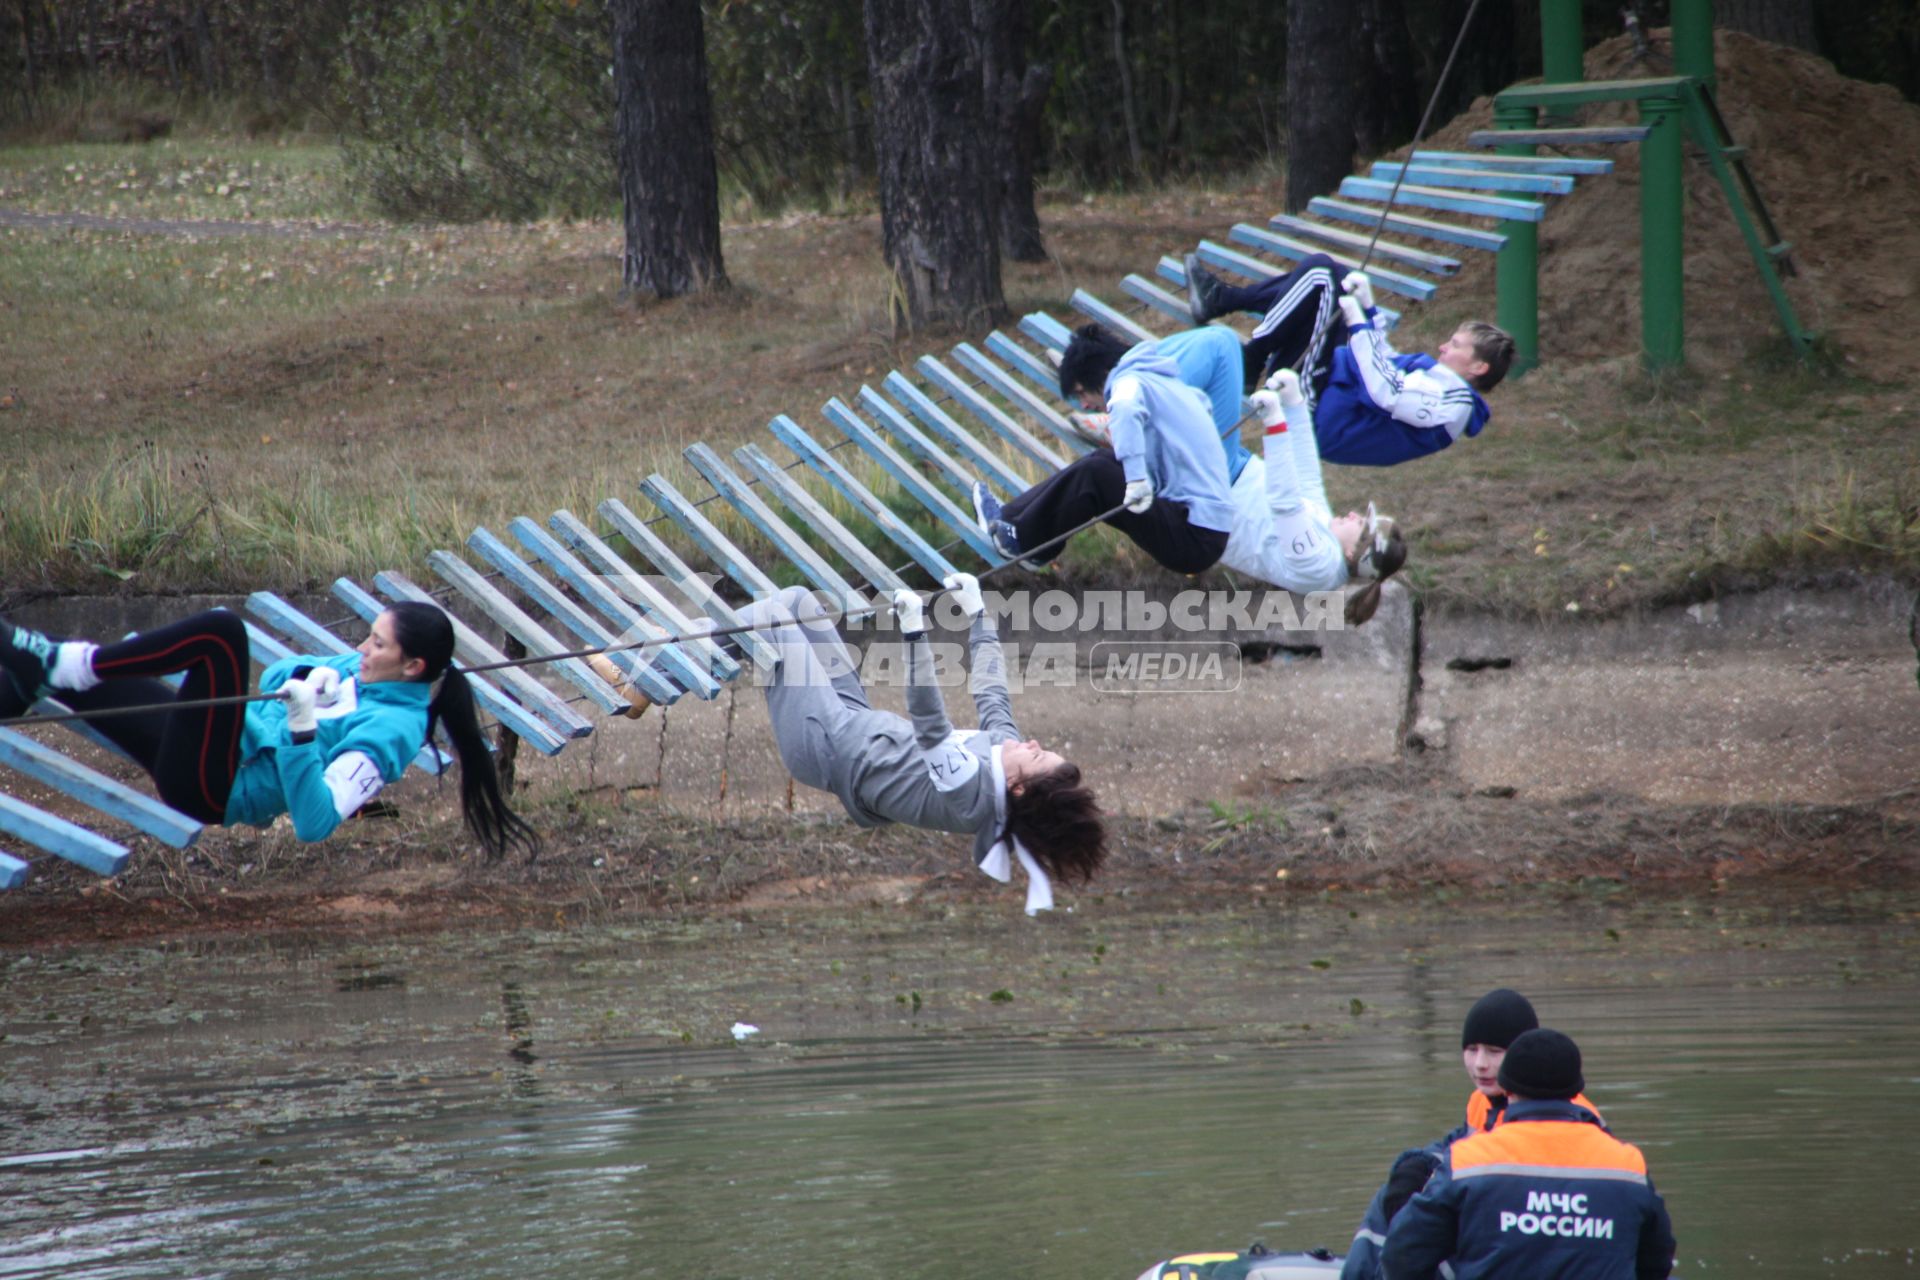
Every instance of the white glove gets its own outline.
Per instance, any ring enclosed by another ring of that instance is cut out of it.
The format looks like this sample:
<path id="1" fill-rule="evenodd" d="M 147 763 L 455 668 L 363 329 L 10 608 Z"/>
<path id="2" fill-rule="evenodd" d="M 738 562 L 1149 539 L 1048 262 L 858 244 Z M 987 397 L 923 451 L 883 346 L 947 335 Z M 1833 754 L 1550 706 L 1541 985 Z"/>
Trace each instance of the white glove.
<path id="1" fill-rule="evenodd" d="M 1369 328 L 1370 322 L 1361 303 L 1350 295 L 1343 295 L 1339 300 L 1339 307 L 1349 329 L 1359 330 Z"/>
<path id="2" fill-rule="evenodd" d="M 304 680 L 289 680 L 281 686 L 281 693 L 287 705 L 287 728 L 293 736 L 310 735 L 317 729 L 316 690 Z"/>
<path id="3" fill-rule="evenodd" d="M 908 588 L 901 588 L 895 591 L 893 598 L 894 611 L 901 631 L 905 634 L 923 633 L 926 629 L 924 600 L 918 593 Z"/>
<path id="4" fill-rule="evenodd" d="M 1298 372 L 1289 368 L 1284 368 L 1275 372 L 1267 381 L 1266 387 L 1277 393 L 1280 404 L 1291 405 L 1305 403 Z"/>
<path id="5" fill-rule="evenodd" d="M 1154 496 L 1153 484 L 1149 478 L 1127 482 L 1122 499 L 1124 507 L 1129 513 L 1138 514 L 1146 512 L 1152 504 Z"/>
<path id="6" fill-rule="evenodd" d="M 957 572 L 943 577 L 942 585 L 952 593 L 952 597 L 966 619 L 970 621 L 979 617 L 985 612 L 985 606 L 978 579 L 974 574 Z"/>
<path id="7" fill-rule="evenodd" d="M 1355 271 L 1347 275 L 1342 282 L 1342 286 L 1346 293 L 1358 301 L 1363 309 L 1372 310 L 1376 304 L 1370 279 L 1363 272 Z"/>
<path id="8" fill-rule="evenodd" d="M 316 706 L 320 708 L 331 708 L 337 703 L 342 680 L 339 671 L 333 668 L 324 666 L 315 666 L 303 680 L 314 691 Z"/>
<path id="9" fill-rule="evenodd" d="M 1280 395 L 1272 390 L 1262 389 L 1254 393 L 1250 398 L 1251 403 L 1260 417 L 1263 427 L 1271 430 L 1283 427 L 1285 422 Z"/>

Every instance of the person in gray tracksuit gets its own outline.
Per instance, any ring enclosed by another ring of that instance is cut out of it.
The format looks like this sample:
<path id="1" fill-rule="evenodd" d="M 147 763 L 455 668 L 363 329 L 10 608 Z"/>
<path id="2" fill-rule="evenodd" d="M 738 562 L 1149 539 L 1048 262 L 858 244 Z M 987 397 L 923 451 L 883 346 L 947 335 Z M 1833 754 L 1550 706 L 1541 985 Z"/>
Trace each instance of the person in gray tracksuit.
<path id="1" fill-rule="evenodd" d="M 1006 881 L 1015 856 L 1029 873 L 1029 912 L 1051 907 L 1050 879 L 1087 880 L 1104 857 L 1104 830 L 1092 791 L 1082 784 L 1079 768 L 1021 735 L 1013 718 L 999 638 L 972 575 L 955 574 L 945 581 L 970 620 L 971 688 L 980 722 L 977 730 L 957 731 L 948 719 L 925 630 L 924 601 L 913 591 L 896 592 L 895 608 L 906 650 L 908 719 L 872 707 L 858 675 L 858 663 L 817 600 L 804 588 L 792 587 L 749 607 L 744 617 L 777 651 L 777 666 L 764 688 L 781 759 L 797 782 L 834 794 L 858 826 L 875 827 L 893 823 L 973 835 L 973 858 L 985 873 Z"/>

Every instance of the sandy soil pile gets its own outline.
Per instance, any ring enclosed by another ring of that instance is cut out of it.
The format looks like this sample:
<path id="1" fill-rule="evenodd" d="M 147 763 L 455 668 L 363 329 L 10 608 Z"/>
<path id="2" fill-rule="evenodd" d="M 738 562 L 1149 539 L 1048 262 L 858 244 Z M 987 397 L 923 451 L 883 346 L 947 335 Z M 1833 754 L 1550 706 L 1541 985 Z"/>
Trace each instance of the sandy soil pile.
<path id="1" fill-rule="evenodd" d="M 1905 377 L 1920 310 L 1920 106 L 1905 102 L 1893 88 L 1845 78 L 1822 58 L 1724 30 L 1716 35 L 1717 101 L 1736 142 L 1749 148 L 1748 165 L 1800 272 L 1785 283 L 1802 325 L 1832 339 L 1855 372 L 1880 380 Z M 1639 351 L 1639 148 L 1625 145 L 1578 150 L 1616 160 L 1612 176 L 1580 179 L 1572 196 L 1552 198 L 1541 231 L 1541 344 L 1547 358 L 1600 359 Z M 1714 367 L 1777 340 L 1774 310 L 1705 155 L 1689 142 L 1686 181 L 1686 322 L 1689 359 Z M 1587 52 L 1584 71 L 1590 81 L 1671 75 L 1666 31 L 1655 31 L 1653 57 L 1633 63 L 1629 39 L 1617 37 Z M 1492 255 L 1468 253 L 1466 270 L 1438 296 L 1446 305 L 1492 315 L 1495 286 Z M 1485 97 L 1434 135 L 1430 148 L 1464 150 L 1470 132 L 1493 127 L 1492 100 Z M 1583 108 L 1579 124 L 1633 122 L 1636 107 L 1612 103 Z"/>

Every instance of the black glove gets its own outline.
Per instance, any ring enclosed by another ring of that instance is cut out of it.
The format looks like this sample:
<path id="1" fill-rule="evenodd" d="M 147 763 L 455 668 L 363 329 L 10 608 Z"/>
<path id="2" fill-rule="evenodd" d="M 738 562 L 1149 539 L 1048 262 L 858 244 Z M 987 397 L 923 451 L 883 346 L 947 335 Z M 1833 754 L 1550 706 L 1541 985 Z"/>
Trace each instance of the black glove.
<path id="1" fill-rule="evenodd" d="M 1388 1178 L 1383 1199 L 1383 1209 L 1389 1224 L 1408 1201 L 1423 1188 L 1439 1165 L 1439 1158 L 1427 1150 L 1413 1150 L 1404 1153 L 1397 1159 Z"/>

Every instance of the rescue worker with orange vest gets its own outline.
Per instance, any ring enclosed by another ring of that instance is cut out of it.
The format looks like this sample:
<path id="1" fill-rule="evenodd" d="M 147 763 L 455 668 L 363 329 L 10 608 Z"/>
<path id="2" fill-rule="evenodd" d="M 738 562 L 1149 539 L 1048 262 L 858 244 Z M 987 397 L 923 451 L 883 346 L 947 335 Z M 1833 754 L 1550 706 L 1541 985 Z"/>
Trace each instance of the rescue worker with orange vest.
<path id="1" fill-rule="evenodd" d="M 1508 1048 L 1518 1036 L 1539 1026 L 1538 1016 L 1527 998 L 1511 989 L 1501 988 L 1487 992 L 1471 1008 L 1462 1026 L 1462 1060 L 1474 1090 L 1466 1101 L 1465 1122 L 1426 1146 L 1403 1152 L 1396 1160 L 1386 1182 L 1374 1195 L 1342 1265 L 1341 1280 L 1376 1280 L 1380 1275 L 1380 1252 L 1390 1226 L 1398 1212 L 1425 1183 L 1439 1165 L 1445 1149 L 1457 1140 L 1496 1127 L 1508 1102 L 1496 1075 Z M 1599 1112 L 1583 1095 L 1573 1100 L 1599 1118 Z"/>
<path id="2" fill-rule="evenodd" d="M 1640 1149 L 1613 1138 L 1589 1109 L 1574 1104 L 1584 1087 L 1579 1049 L 1568 1036 L 1543 1027 L 1523 1033 L 1506 1049 L 1497 1080 L 1509 1103 L 1494 1129 L 1469 1135 L 1448 1146 L 1433 1177 L 1392 1222 L 1381 1257 L 1385 1280 L 1428 1280 L 1443 1273 L 1455 1280 L 1667 1280 L 1676 1248 L 1665 1204 L 1653 1187 Z"/>

